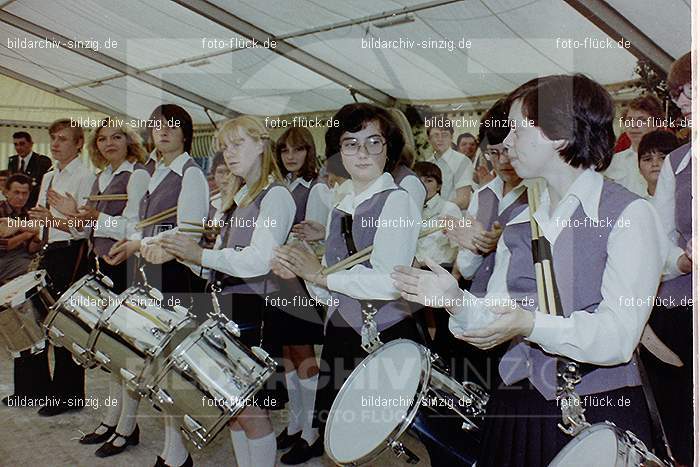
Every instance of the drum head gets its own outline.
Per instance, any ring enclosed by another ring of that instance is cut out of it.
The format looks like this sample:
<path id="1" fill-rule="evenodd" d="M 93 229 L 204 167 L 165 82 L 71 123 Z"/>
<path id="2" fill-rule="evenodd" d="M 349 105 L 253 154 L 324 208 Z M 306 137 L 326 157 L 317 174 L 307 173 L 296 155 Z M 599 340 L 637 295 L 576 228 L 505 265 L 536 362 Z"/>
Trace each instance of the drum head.
<path id="1" fill-rule="evenodd" d="M 43 283 L 46 274 L 45 270 L 39 270 L 26 273 L 18 277 L 17 277 L 0 288 L 0 305 L 8 304 L 20 293 L 22 297 L 22 302 L 24 300 L 26 292 L 30 290 L 39 284 Z"/>
<path id="2" fill-rule="evenodd" d="M 618 447 L 618 434 L 615 427 L 606 423 L 599 423 L 585 429 L 568 443 L 549 465 L 549 467 L 589 467 L 612 466 L 617 465 Z"/>
<path id="3" fill-rule="evenodd" d="M 388 446 L 386 441 L 397 439 L 408 427 L 412 422 L 428 383 L 430 368 L 429 354 L 425 348 L 411 341 L 401 339 L 387 343 L 365 359 L 352 373 L 341 389 L 333 403 L 325 429 L 325 445 L 331 459 L 340 464 L 368 462 Z"/>

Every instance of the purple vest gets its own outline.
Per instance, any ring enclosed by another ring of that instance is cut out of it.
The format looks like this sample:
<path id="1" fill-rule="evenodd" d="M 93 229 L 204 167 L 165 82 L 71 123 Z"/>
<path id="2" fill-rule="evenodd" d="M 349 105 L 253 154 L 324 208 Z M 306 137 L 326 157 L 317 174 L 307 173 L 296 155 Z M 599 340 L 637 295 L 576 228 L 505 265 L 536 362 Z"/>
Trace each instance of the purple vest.
<path id="1" fill-rule="evenodd" d="M 231 215 L 229 215 L 220 233 L 222 240 L 222 248 L 231 248 L 235 250 L 241 250 L 251 244 L 252 237 L 259 214 L 262 201 L 268 192 L 274 187 L 284 186 L 275 181 L 265 189 L 246 207 L 237 206 Z M 224 285 L 222 294 L 253 294 L 264 295 L 279 290 L 278 284 L 271 273 L 260 276 L 247 278 L 238 278 L 216 272 L 213 280 L 220 280 Z"/>
<path id="2" fill-rule="evenodd" d="M 373 244 L 377 228 L 376 221 L 379 217 L 388 197 L 396 189 L 392 189 L 377 193 L 360 204 L 356 209 L 353 217 L 352 230 L 352 236 L 357 252 Z M 334 207 L 331 216 L 328 237 L 326 241 L 326 265 L 331 266 L 348 257 L 349 254 L 345 240 L 341 233 L 341 219 L 347 214 Z M 338 311 L 344 320 L 360 335 L 363 316 L 361 310 L 361 301 L 338 292 L 332 291 L 333 303 L 339 304 L 329 306 L 326 318 L 327 324 L 334 312 Z M 407 302 L 403 300 L 387 301 L 372 300 L 379 307 L 375 318 L 379 332 L 386 329 L 411 315 L 411 310 Z M 371 268 L 370 262 L 366 261 L 360 264 Z"/>
<path id="3" fill-rule="evenodd" d="M 296 210 L 293 223 L 295 225 L 301 222 L 305 219 L 306 212 L 306 208 L 311 188 L 317 183 L 315 179 L 308 188 L 301 183 L 297 185 L 291 193 L 296 206 Z"/>
<path id="4" fill-rule="evenodd" d="M 131 176 L 131 172 L 126 171 L 118 173 L 114 176 L 103 193 L 99 191 L 99 175 L 94 182 L 91 191 L 91 195 L 122 194 L 126 194 L 129 181 Z M 100 212 L 110 216 L 120 216 L 127 204 L 127 201 L 106 201 L 103 200 L 90 203 Z M 103 256 L 107 254 L 116 240 L 110 238 L 100 237 L 94 237 L 94 231 L 91 235 L 91 239 L 93 251 L 97 256 Z M 134 170 L 138 169 L 145 170 L 142 165 L 138 164 L 134 166 Z"/>
<path id="5" fill-rule="evenodd" d="M 555 277 L 561 300 L 564 316 L 568 317 L 575 310 L 583 310 L 594 313 L 602 300 L 601 291 L 602 278 L 607 258 L 607 246 L 608 238 L 621 212 L 638 197 L 618 184 L 605 180 L 599 206 L 600 225 L 592 225 L 580 205 L 571 217 L 571 221 L 563 229 L 552 247 Z M 527 378 L 547 400 L 555 400 L 556 384 L 556 358 L 546 353 L 537 345 L 517 338 L 499 364 L 499 372 L 505 384 L 509 385 Z M 525 309 L 535 309 L 529 303 L 538 303 L 531 249 L 531 232 L 529 222 L 506 226 L 503 232 L 504 240 L 512 255 L 507 273 L 507 284 L 510 297 L 518 300 Z M 609 391 L 628 386 L 637 386 L 641 384 L 638 370 L 634 359 L 628 363 L 615 366 L 599 367 L 583 377 L 575 389 L 579 395 L 594 394 Z"/>
<path id="6" fill-rule="evenodd" d="M 145 165 L 144 166 L 145 170 L 149 173 L 150 176 L 152 176 L 155 170 L 156 162 L 154 159 L 149 158 Z"/>
<path id="7" fill-rule="evenodd" d="M 498 221 L 502 227 L 505 225 L 527 208 L 527 192 L 525 191 L 507 207 L 503 211 L 500 215 L 498 214 L 499 200 L 492 190 L 486 189 L 479 192 L 478 199 L 478 207 L 476 218 L 486 229 L 490 229 L 494 222 Z M 496 252 L 494 251 L 486 256 L 472 278 L 472 283 L 469 292 L 478 297 L 485 297 L 488 283 L 490 279 L 495 263 Z"/>
<path id="8" fill-rule="evenodd" d="M 157 214 L 165 210 L 175 207 L 177 204 L 182 185 L 182 176 L 171 170 L 156 188 L 153 192 L 147 192 L 141 200 L 139 212 L 139 218 L 142 220 L 146 218 Z M 173 215 L 161 221 L 157 224 L 148 226 L 143 229 L 142 237 L 148 237 L 153 236 L 157 225 L 164 225 L 175 226 L 177 223 L 177 214 Z M 190 158 L 183 166 L 183 176 L 189 168 L 195 167 L 201 170 L 197 164 Z"/>
<path id="9" fill-rule="evenodd" d="M 692 238 L 692 157 L 686 167 L 675 176 L 676 185 L 675 194 L 675 212 L 676 230 L 678 234 L 678 240 L 677 245 L 684 250 L 688 240 Z M 665 301 L 661 303 L 675 303 L 675 306 L 688 305 L 692 303 L 692 282 L 693 276 L 692 272 L 661 283 L 657 296 Z M 684 156 L 690 148 L 690 142 L 678 148 L 668 155 L 674 175 Z"/>

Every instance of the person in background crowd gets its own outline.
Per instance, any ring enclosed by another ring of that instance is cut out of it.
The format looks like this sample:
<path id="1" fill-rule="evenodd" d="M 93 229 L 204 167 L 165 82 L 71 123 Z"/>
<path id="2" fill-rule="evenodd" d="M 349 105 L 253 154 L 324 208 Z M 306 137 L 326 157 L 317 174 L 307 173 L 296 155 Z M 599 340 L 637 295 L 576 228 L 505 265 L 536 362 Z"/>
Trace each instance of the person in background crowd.
<path id="1" fill-rule="evenodd" d="M 230 175 L 230 171 L 226 165 L 222 153 L 217 153 L 214 157 L 211 165 L 210 172 L 212 176 L 213 184 L 211 194 L 209 215 L 209 219 L 214 219 L 217 212 L 221 210 L 222 206 L 222 201 L 225 197 L 226 187 L 229 182 Z"/>
<path id="2" fill-rule="evenodd" d="M 0 201 L 4 201 L 7 199 L 6 194 L 7 189 L 6 188 L 6 183 L 8 178 L 11 174 L 12 173 L 8 170 L 0 170 Z"/>
<path id="3" fill-rule="evenodd" d="M 28 202 L 28 206 L 32 207 L 36 205 L 43 176 L 51 169 L 52 165 L 51 159 L 44 155 L 39 154 L 32 152 L 33 143 L 31 135 L 27 132 L 21 131 L 13 133 L 13 143 L 17 154 L 10 157 L 8 165 L 8 168 L 11 173 L 21 173 L 29 176 L 32 180 L 32 188 Z"/>
<path id="4" fill-rule="evenodd" d="M 7 194 L 7 199 L 0 202 L 0 250 L 0 285 L 5 283 L 27 272 L 27 268 L 37 248 L 32 251 L 28 248 L 31 239 L 35 236 L 35 232 L 9 227 L 8 219 L 26 219 L 28 212 L 28 199 L 30 195 L 32 181 L 28 176 L 21 174 L 14 174 L 7 179 L 3 186 Z M 3 227 L 7 230 L 2 232 Z"/>
<path id="5" fill-rule="evenodd" d="M 452 123 L 449 119 L 442 117 L 435 120 L 435 125 L 427 128 L 427 135 L 434 152 L 433 156 L 427 160 L 439 166 L 442 172 L 442 187 L 441 196 L 446 200 L 454 202 L 462 209 L 467 209 L 474 184 L 473 175 L 474 170 L 472 161 L 460 153 L 451 148 L 452 138 L 454 131 Z"/>
<path id="6" fill-rule="evenodd" d="M 461 153 L 468 157 L 473 162 L 475 161 L 478 145 L 476 137 L 468 132 L 466 132 L 459 135 L 457 139 L 457 150 Z"/>
<path id="7" fill-rule="evenodd" d="M 387 110 L 401 130 L 405 143 L 401 153 L 400 161 L 392 172 L 392 175 L 396 184 L 408 192 L 412 199 L 416 204 L 419 210 L 422 210 L 426 197 L 426 189 L 421 181 L 412 169 L 416 158 L 416 147 L 412 129 L 408 120 L 404 113 L 398 109 L 394 108 L 389 108 Z"/>
<path id="8" fill-rule="evenodd" d="M 622 116 L 622 126 L 629 138 L 631 143 L 629 148 L 614 155 L 609 167 L 605 171 L 603 175 L 618 183 L 639 196 L 645 196 L 647 192 L 647 184 L 640 172 L 637 153 L 640 141 L 646 133 L 657 130 L 663 119 L 663 111 L 661 103 L 656 97 L 650 94 L 646 94 L 631 101 Z"/>
<path id="9" fill-rule="evenodd" d="M 653 358 L 643 349 L 642 353 L 661 417 L 674 456 L 679 464 L 687 466 L 694 465 L 693 442 L 693 312 L 693 263 L 692 226 L 693 222 L 692 195 L 692 147 L 690 142 L 673 151 L 665 158 L 658 179 L 652 203 L 656 209 L 672 246 L 667 257 L 667 265 L 672 265 L 672 270 L 662 277 L 662 282 L 657 293 L 656 305 L 651 314 L 649 324 L 656 334 L 683 362 L 682 368 L 664 364 Z M 673 63 L 667 79 L 668 87 L 673 100 L 687 119 L 692 117 L 692 90 L 691 53 L 688 52 Z"/>
<path id="10" fill-rule="evenodd" d="M 641 174 L 647 183 L 647 189 L 646 198 L 650 198 L 654 196 L 660 171 L 666 156 L 679 146 L 678 140 L 674 134 L 668 131 L 660 130 L 655 130 L 643 136 L 638 148 L 639 164 L 639 169 Z"/>

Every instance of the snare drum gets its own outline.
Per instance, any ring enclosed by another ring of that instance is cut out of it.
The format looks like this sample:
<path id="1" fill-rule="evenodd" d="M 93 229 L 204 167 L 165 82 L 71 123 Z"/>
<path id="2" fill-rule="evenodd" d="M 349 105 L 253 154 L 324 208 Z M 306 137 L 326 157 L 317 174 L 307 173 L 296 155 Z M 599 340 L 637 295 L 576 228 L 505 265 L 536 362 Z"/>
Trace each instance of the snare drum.
<path id="1" fill-rule="evenodd" d="M 485 412 L 488 396 L 484 390 L 471 383 L 459 384 L 433 365 L 432 355 L 427 348 L 410 340 L 398 339 L 385 344 L 362 361 L 346 380 L 331 407 L 324 434 L 325 447 L 330 458 L 339 465 L 361 465 L 372 461 L 389 448 L 399 457 L 405 456 L 410 464 L 420 460 L 401 443 L 400 439 L 413 424 L 419 410 L 449 411 L 462 417 L 464 430 L 477 432 L 480 418 Z"/>
<path id="2" fill-rule="evenodd" d="M 275 370 L 275 361 L 269 357 L 265 351 L 258 347 L 248 348 L 239 341 L 237 326 L 231 321 L 221 317 L 209 319 L 181 343 L 170 356 L 150 389 L 150 398 L 157 407 L 178 418 L 182 433 L 198 448 L 204 447 L 237 415 L 245 408 Z"/>
<path id="3" fill-rule="evenodd" d="M 97 325 L 103 313 L 117 304 L 117 295 L 110 290 L 107 285 L 110 282 L 103 282 L 103 276 L 94 274 L 87 274 L 77 281 L 61 296 L 44 322 L 50 340 L 54 345 L 64 347 L 73 354 L 73 359 L 79 364 L 89 368 L 96 366 L 92 345 Z"/>
<path id="4" fill-rule="evenodd" d="M 196 328 L 188 309 L 178 305 L 170 307 L 163 301 L 163 297 L 159 290 L 138 285 L 125 290 L 117 299 L 117 303 L 103 314 L 91 342 L 96 362 L 116 375 L 120 375 L 131 390 L 145 394 L 147 383 L 151 382 L 155 372 L 161 363 L 184 338 Z"/>
<path id="5" fill-rule="evenodd" d="M 47 314 L 54 300 L 47 288 L 46 271 L 40 270 L 27 273 L 14 279 L 0 288 L 0 337 L 8 350 L 15 356 L 19 356 L 19 352 L 29 349 L 36 351 L 42 349 L 45 339 L 45 334 L 39 323 Z"/>
<path id="6" fill-rule="evenodd" d="M 610 422 L 596 423 L 586 428 L 573 438 L 551 462 L 548 467 L 597 467 L 601 466 L 620 467 L 664 467 L 669 464 L 664 463 L 650 452 L 642 442 L 631 432 L 622 430 Z"/>

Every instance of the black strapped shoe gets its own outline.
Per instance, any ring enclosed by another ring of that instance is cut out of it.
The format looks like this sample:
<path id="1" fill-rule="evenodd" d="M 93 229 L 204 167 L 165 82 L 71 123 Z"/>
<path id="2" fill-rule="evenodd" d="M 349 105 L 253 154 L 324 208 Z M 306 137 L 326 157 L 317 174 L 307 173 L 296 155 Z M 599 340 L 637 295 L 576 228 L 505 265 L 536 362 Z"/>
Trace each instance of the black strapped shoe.
<path id="1" fill-rule="evenodd" d="M 134 445 L 134 446 L 139 444 L 139 427 L 137 424 L 131 434 L 127 436 L 120 434 L 115 431 L 115 436 L 114 440 L 104 443 L 95 453 L 96 456 L 101 458 L 108 457 L 121 453 L 129 446 Z M 115 446 L 112 442 L 118 438 L 122 438 L 126 441 L 121 446 Z"/>
<path id="2" fill-rule="evenodd" d="M 285 454 L 281 456 L 280 461 L 286 465 L 296 465 L 304 463 L 313 458 L 322 456 L 324 451 L 323 438 L 322 435 L 310 446 L 305 440 L 301 439 L 292 447 L 292 449 Z"/>
<path id="3" fill-rule="evenodd" d="M 85 435 L 80 438 L 79 443 L 87 445 L 103 443 L 110 439 L 110 438 L 115 431 L 117 426 L 110 426 L 105 424 L 101 422 L 98 428 L 103 427 L 108 428 L 106 432 L 100 434 L 96 433 L 97 429 L 91 433 Z"/>
<path id="4" fill-rule="evenodd" d="M 278 450 L 282 450 L 290 448 L 300 440 L 302 432 L 300 431 L 292 435 L 288 435 L 288 429 L 286 428 L 276 437 L 277 447 Z"/>

